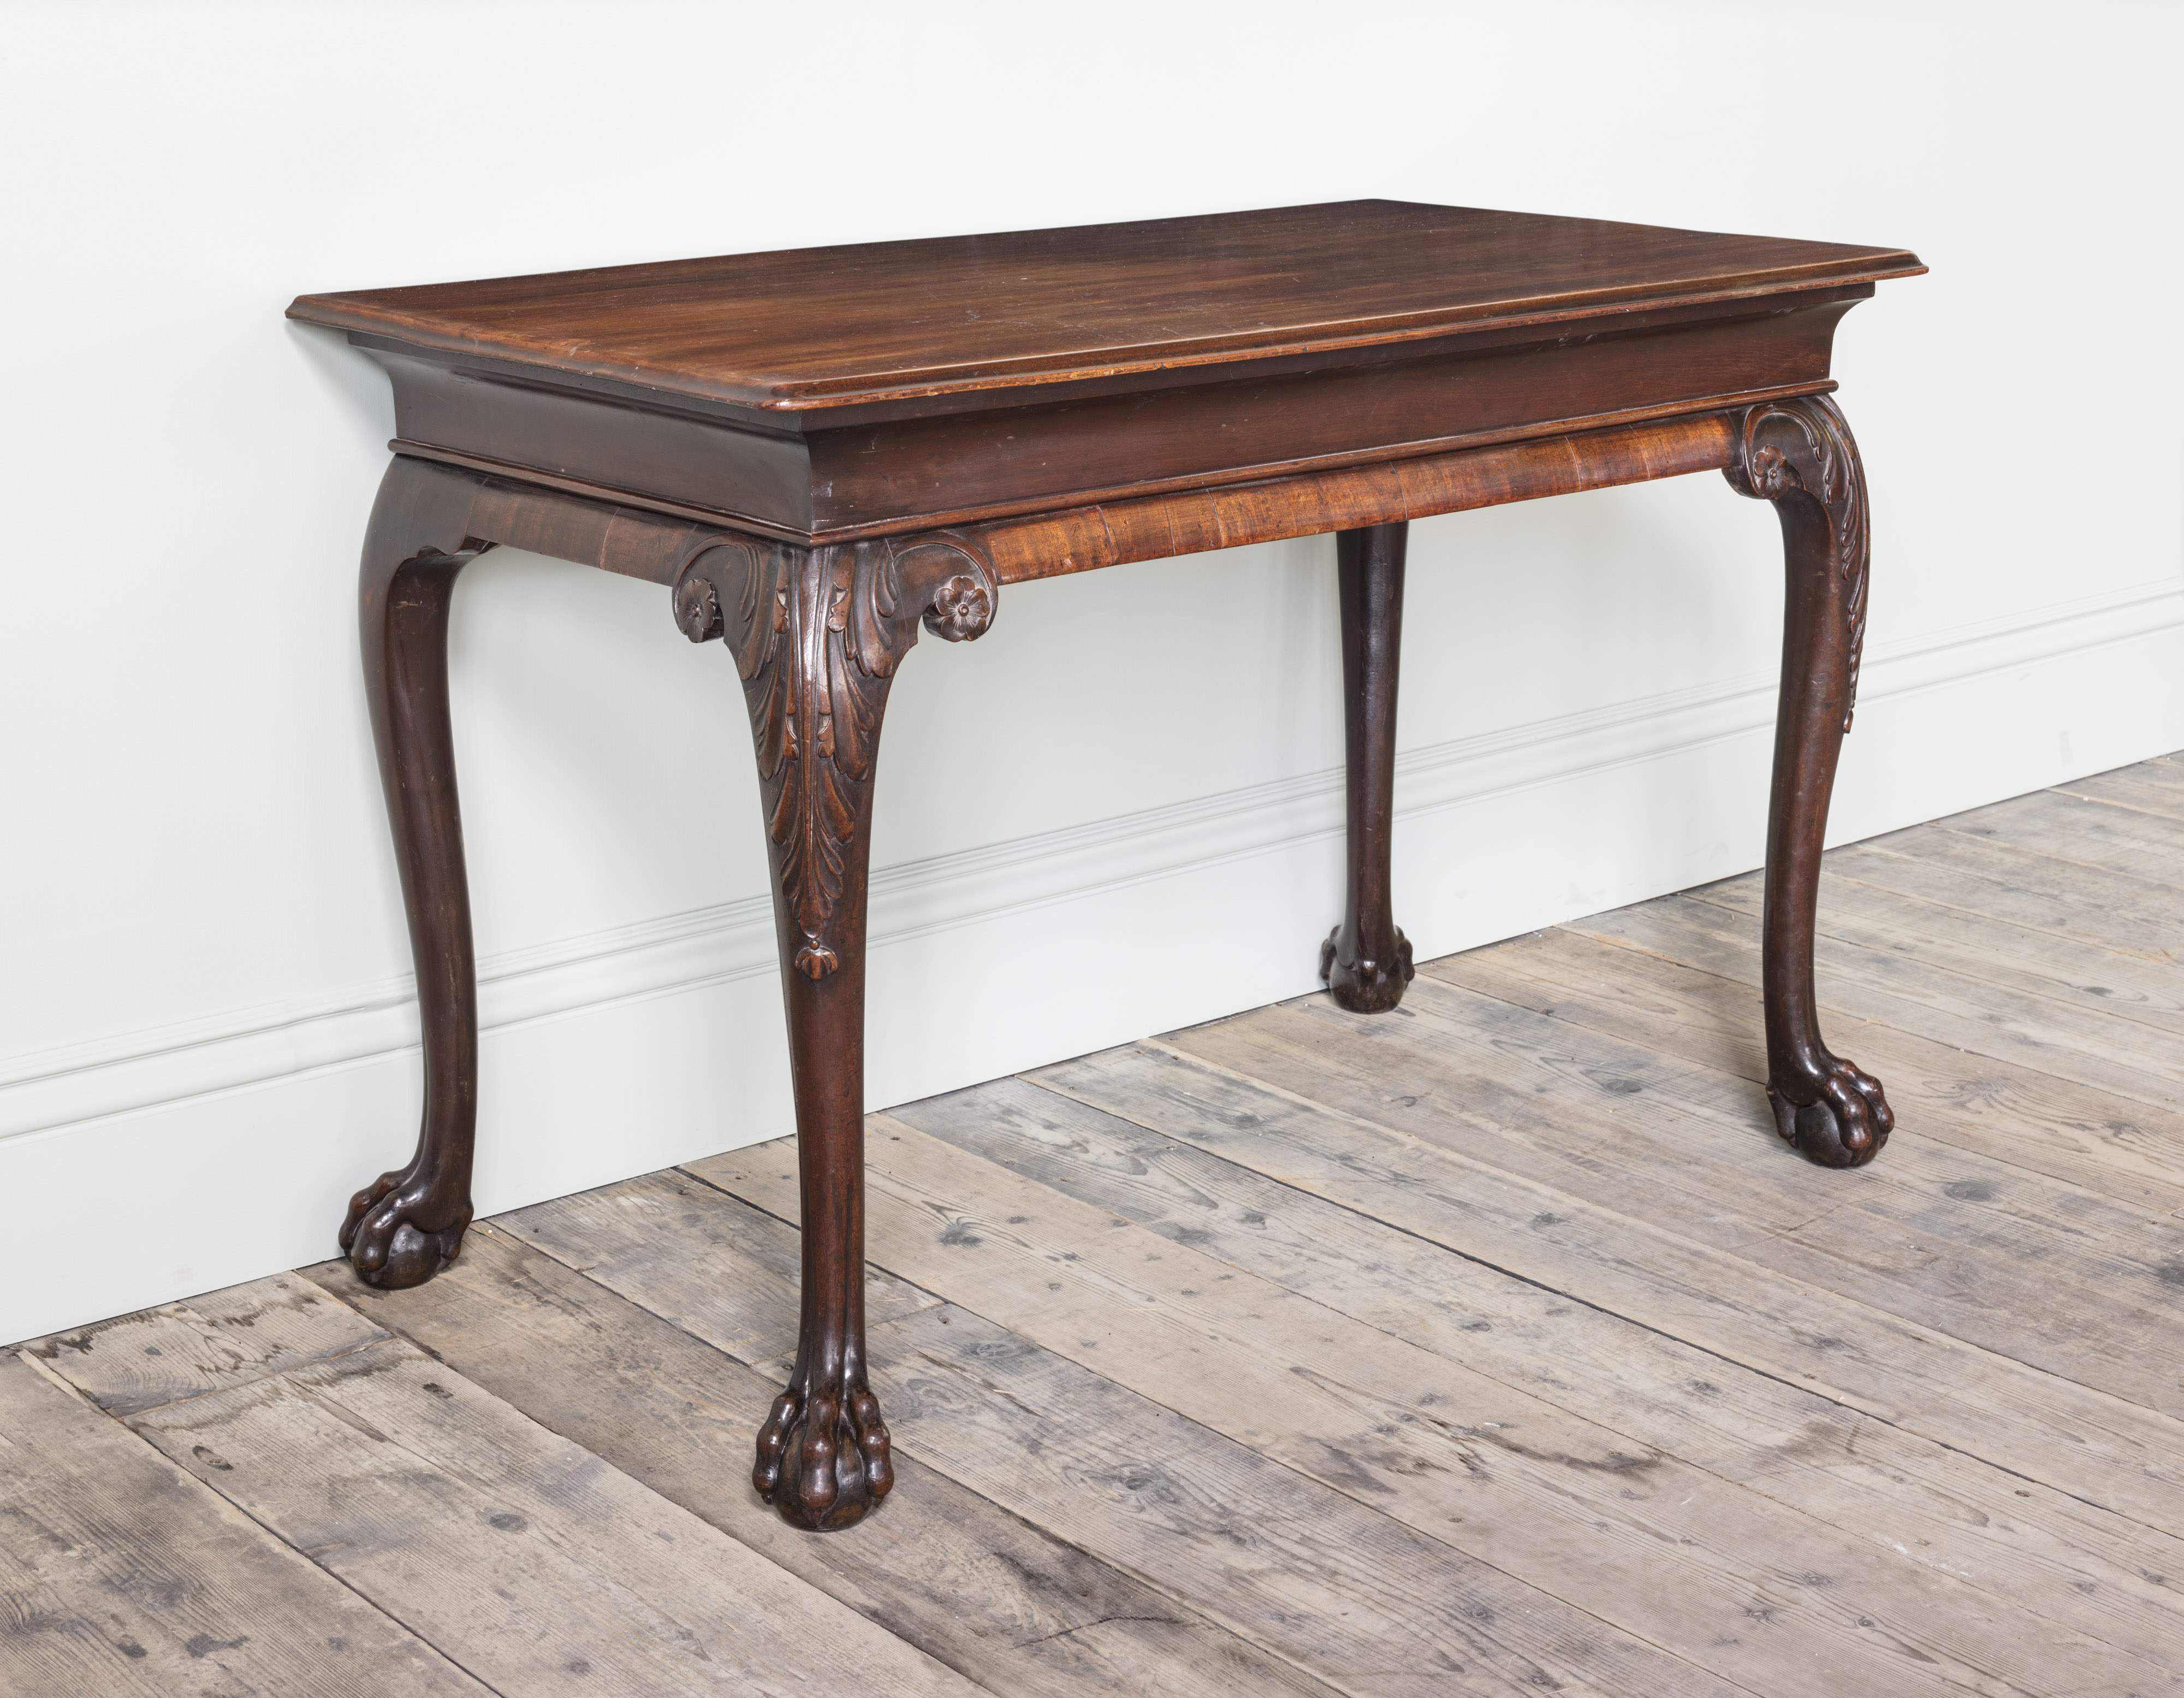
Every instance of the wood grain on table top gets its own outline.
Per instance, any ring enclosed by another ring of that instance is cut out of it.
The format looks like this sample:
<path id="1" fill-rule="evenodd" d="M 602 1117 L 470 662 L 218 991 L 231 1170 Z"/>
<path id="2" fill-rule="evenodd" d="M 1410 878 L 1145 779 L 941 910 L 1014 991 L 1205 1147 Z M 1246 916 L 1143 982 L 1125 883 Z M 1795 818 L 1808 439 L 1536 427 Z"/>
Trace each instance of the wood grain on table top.
<path id="1" fill-rule="evenodd" d="M 1869 282 L 1925 269 L 1909 251 L 1382 200 L 1006 233 L 837 246 L 298 298 L 289 316 L 400 344 L 641 384 L 665 394 L 792 411 L 956 390 L 1006 388 L 1160 369 L 1398 343 L 1475 331 Z"/>

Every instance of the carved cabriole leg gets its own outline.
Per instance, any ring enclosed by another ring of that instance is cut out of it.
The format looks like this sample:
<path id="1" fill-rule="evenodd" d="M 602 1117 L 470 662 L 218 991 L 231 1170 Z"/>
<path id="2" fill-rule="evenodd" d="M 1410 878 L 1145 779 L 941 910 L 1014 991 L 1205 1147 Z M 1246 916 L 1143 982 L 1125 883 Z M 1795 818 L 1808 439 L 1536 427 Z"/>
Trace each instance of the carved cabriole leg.
<path id="1" fill-rule="evenodd" d="M 388 1289 L 421 1284 L 455 1257 L 472 1213 L 470 1191 L 475 1137 L 477 1043 L 475 964 L 448 708 L 446 640 L 451 594 L 460 569 L 487 546 L 465 532 L 475 482 L 410 459 L 396 459 L 385 476 L 366 535 L 359 594 L 367 697 L 411 937 L 422 1025 L 425 1093 L 420 1141 L 413 1160 L 354 1196 L 338 1240 L 364 1281 Z"/>
<path id="2" fill-rule="evenodd" d="M 1383 1012 L 1396 1008 L 1414 974 L 1410 944 L 1392 919 L 1390 869 L 1395 736 L 1407 523 L 1395 522 L 1340 533 L 1337 539 L 1346 734 L 1347 881 L 1346 915 L 1322 947 L 1320 973 L 1337 1004 L 1356 1013 Z"/>
<path id="3" fill-rule="evenodd" d="M 888 1432 L 866 1378 L 863 1305 L 863 1018 L 866 897 L 872 783 L 881 722 L 893 674 L 923 625 L 953 641 L 978 636 L 991 622 L 999 588 L 985 555 L 968 542 L 928 536 L 906 549 L 884 540 L 816 549 L 753 540 L 725 541 L 692 559 L 675 586 L 676 617 L 693 641 L 722 635 L 735 656 L 752 723 L 766 819 L 797 1114 L 802 1231 L 801 1311 L 797 1362 L 759 1436 L 753 1483 L 794 1526 L 829 1531 L 858 1522 L 892 1487 Z"/>
<path id="4" fill-rule="evenodd" d="M 1819 1029 L 1813 963 L 1819 876 L 1824 835 L 1841 743 L 1850 725 L 1865 619 L 1869 544 L 1864 474 L 1856 446 L 1839 409 L 1826 397 L 1808 397 L 1753 407 L 1743 414 L 1738 456 L 1724 474 L 1741 493 L 1774 502 L 1784 533 L 1787 576 L 1784 649 L 1769 828 L 1763 914 L 1763 986 L 1769 1069 L 1769 1094 L 1781 1135 L 1814 1161 L 1836 1167 L 1861 1165 L 1879 1153 L 1894 1122 L 1879 1082 L 1828 1050 Z"/>

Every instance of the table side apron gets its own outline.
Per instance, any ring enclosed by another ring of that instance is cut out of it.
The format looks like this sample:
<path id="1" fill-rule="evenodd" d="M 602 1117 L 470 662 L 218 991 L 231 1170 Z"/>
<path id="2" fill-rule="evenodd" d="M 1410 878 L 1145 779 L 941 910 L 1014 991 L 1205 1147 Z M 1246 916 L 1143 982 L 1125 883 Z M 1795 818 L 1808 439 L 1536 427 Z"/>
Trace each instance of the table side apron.
<path id="1" fill-rule="evenodd" d="M 1835 325 L 1869 286 L 1774 298 L 1760 310 L 1669 324 L 1573 324 L 1562 337 L 1498 346 L 1435 344 L 1316 371 L 1229 373 L 1221 381 L 1064 395 L 1022 389 L 988 392 L 988 409 L 966 412 L 954 396 L 934 415 L 841 424 L 833 412 L 777 413 L 557 384 L 530 372 L 360 338 L 393 378 L 400 451 L 693 515 L 788 541 L 846 540 L 1346 467 L 1827 390 Z"/>

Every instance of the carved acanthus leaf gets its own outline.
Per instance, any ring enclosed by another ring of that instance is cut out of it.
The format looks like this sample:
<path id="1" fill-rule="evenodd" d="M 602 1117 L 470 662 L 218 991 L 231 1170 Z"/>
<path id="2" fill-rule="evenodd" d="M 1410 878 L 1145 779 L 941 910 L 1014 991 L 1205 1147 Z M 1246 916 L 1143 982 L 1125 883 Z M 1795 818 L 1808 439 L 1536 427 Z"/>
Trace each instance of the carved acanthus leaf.
<path id="1" fill-rule="evenodd" d="M 992 623 L 999 583 L 985 555 L 967 539 L 937 532 L 901 542 L 882 539 L 813 549 L 737 538 L 707 544 L 685 565 L 673 590 L 677 621 L 694 642 L 720 635 L 734 655 L 749 707 L 782 901 L 801 939 L 793 965 L 816 980 L 839 967 L 836 918 L 853 885 L 861 903 L 872 779 L 885 701 L 893 675 L 924 625 L 950 641 L 978 637 Z"/>
<path id="2" fill-rule="evenodd" d="M 1773 501 L 1802 493 L 1819 504 L 1828 517 L 1835 565 L 1844 580 L 1841 607 L 1849 662 L 1843 730 L 1851 729 L 1865 628 L 1870 545 L 1864 477 L 1854 440 L 1839 408 L 1825 395 L 1815 395 L 1755 405 L 1743 414 L 1739 457 L 1724 472 L 1730 483 L 1744 494 Z"/>

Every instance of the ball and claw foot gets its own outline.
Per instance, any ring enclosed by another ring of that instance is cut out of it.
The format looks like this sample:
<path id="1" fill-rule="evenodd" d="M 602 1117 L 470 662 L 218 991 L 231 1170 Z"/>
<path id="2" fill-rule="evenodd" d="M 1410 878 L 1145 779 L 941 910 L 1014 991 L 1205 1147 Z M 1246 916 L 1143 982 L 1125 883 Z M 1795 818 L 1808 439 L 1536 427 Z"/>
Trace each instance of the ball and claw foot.
<path id="1" fill-rule="evenodd" d="M 401 1289 L 421 1285 L 454 1260 L 473 1212 L 466 1197 L 452 1209 L 433 1196 L 432 1187 L 404 1170 L 382 1175 L 374 1185 L 354 1196 L 339 1236 L 339 1245 L 364 1282 L 385 1290 Z M 421 1226 L 420 1221 L 441 1221 L 437 1226 Z"/>
<path id="2" fill-rule="evenodd" d="M 752 1483 L 790 1525 L 811 1531 L 833 1531 L 851 1527 L 875 1508 L 893 1486 L 889 1436 L 874 1394 L 861 1383 L 844 1391 L 808 1385 L 800 1390 L 794 1385 L 777 1397 L 759 1438 Z"/>
<path id="3" fill-rule="evenodd" d="M 1396 1008 L 1414 975 L 1412 947 L 1399 927 L 1395 930 L 1396 946 L 1390 960 L 1349 962 L 1337 959 L 1341 928 L 1339 924 L 1323 943 L 1319 974 L 1338 1006 L 1355 1013 L 1382 1013 Z"/>
<path id="4" fill-rule="evenodd" d="M 1805 1081 L 1798 1092 L 1811 1100 L 1798 1103 L 1770 1082 L 1767 1090 L 1780 1136 L 1811 1161 L 1832 1167 L 1854 1167 L 1871 1161 L 1885 1145 L 1895 1122 L 1879 1082 L 1849 1063 L 1830 1056 L 1825 1072 L 1817 1081 Z"/>

